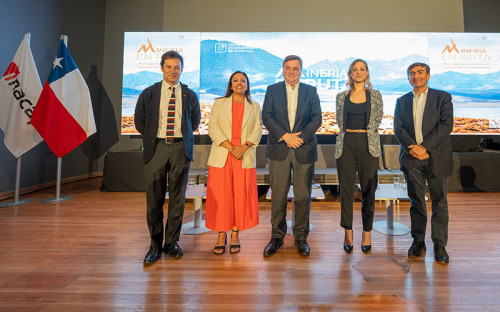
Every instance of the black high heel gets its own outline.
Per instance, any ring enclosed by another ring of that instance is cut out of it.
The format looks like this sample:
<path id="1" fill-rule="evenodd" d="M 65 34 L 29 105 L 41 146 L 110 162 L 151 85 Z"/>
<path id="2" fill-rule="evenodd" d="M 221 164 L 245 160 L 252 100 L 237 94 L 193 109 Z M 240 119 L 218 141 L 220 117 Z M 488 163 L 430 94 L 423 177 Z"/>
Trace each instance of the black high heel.
<path id="1" fill-rule="evenodd" d="M 227 242 L 227 234 L 225 231 L 224 234 L 224 245 L 222 246 L 215 246 L 214 249 L 214 254 L 219 255 L 221 255 L 225 253 L 225 249 Z M 219 232 L 219 233 L 223 233 L 223 232 Z M 221 249 L 221 252 L 217 252 L 220 251 Z"/>
<path id="2" fill-rule="evenodd" d="M 230 245 L 230 253 L 233 254 L 240 252 L 240 244 L 236 245 Z M 240 231 L 238 230 L 234 230 L 233 228 L 232 232 L 238 233 Z M 235 249 L 234 251 L 232 250 Z"/>
<path id="3" fill-rule="evenodd" d="M 371 245 L 361 245 L 361 248 L 364 253 L 366 253 L 370 251 L 371 249 Z"/>
<path id="4" fill-rule="evenodd" d="M 349 253 L 348 254 L 352 252 L 353 248 L 353 245 L 348 245 L 344 242 L 343 246 L 345 251 L 347 252 L 345 253 Z M 353 241 L 353 236 L 352 239 Z"/>
<path id="5" fill-rule="evenodd" d="M 361 250 L 365 253 L 369 252 L 370 251 L 372 246 L 371 247 L 371 243 L 370 245 L 361 245 Z M 364 232 L 363 234 L 363 239 L 364 237 Z M 370 239 L 371 241 L 371 236 Z"/>
<path id="6" fill-rule="evenodd" d="M 344 243 L 344 245 L 343 243 L 344 249 L 348 254 L 351 253 L 352 249 L 353 251 L 353 247 L 352 245 L 348 245 Z"/>

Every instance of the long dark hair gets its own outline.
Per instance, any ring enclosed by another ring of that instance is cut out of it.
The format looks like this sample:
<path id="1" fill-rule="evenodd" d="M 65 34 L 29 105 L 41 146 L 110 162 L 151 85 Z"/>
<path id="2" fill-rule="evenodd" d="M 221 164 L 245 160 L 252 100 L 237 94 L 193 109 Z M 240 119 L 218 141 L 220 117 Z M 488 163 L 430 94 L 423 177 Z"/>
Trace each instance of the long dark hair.
<path id="1" fill-rule="evenodd" d="M 251 102 L 250 87 L 250 83 L 247 74 L 241 71 L 235 71 L 230 77 L 228 85 L 225 96 L 223 97 L 228 97 L 232 96 L 233 92 L 232 87 L 232 79 L 235 75 L 239 73 L 244 75 L 246 80 L 247 89 L 245 92 L 245 96 L 247 100 Z"/>

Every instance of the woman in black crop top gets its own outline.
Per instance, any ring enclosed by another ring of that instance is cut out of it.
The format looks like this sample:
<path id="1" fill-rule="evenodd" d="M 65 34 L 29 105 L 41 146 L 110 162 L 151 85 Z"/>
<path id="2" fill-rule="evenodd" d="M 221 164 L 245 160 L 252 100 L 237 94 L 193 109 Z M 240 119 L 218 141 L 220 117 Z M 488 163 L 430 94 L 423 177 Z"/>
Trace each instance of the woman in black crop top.
<path id="1" fill-rule="evenodd" d="M 362 212 L 363 232 L 361 244 L 361 250 L 365 253 L 371 251 L 371 234 L 375 204 L 375 193 L 377 186 L 377 174 L 380 152 L 380 141 L 378 130 L 382 118 L 383 108 L 382 98 L 380 92 L 372 89 L 367 62 L 358 58 L 350 64 L 347 85 L 349 89 L 337 95 L 336 116 L 340 132 L 337 137 L 335 158 L 337 159 L 337 166 L 339 178 L 341 205 L 341 225 L 345 230 L 344 250 L 349 254 L 353 248 L 353 232 L 352 227 L 353 215 L 354 188 L 356 180 L 356 173 L 358 173 L 362 196 Z"/>

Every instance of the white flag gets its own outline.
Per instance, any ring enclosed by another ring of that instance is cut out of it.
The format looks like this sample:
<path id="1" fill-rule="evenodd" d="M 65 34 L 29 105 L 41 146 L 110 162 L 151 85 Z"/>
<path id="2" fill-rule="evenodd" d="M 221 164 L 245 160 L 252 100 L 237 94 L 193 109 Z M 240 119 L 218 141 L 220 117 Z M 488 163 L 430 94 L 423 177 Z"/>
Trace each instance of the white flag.
<path id="1" fill-rule="evenodd" d="M 42 90 L 42 86 L 40 80 L 28 42 L 29 34 L 26 34 L 11 63 L 0 80 L 0 127 L 4 132 L 4 142 L 6 146 L 16 158 L 20 156 L 38 144 L 43 140 L 36 130 L 31 124 L 31 117 L 34 109 Z"/>

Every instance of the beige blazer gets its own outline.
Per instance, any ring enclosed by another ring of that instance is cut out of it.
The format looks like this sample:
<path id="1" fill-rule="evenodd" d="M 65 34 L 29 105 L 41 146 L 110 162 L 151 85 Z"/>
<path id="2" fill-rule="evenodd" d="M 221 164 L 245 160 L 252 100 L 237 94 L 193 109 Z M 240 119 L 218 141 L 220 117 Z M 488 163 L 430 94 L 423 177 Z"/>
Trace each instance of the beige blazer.
<path id="1" fill-rule="evenodd" d="M 220 98 L 216 99 L 211 111 L 209 118 L 208 133 L 212 141 L 212 145 L 208 161 L 209 166 L 221 168 L 225 166 L 229 150 L 219 145 L 226 140 L 231 141 L 232 133 L 232 96 L 230 97 Z M 254 143 L 244 154 L 242 160 L 242 168 L 256 168 L 256 154 L 255 150 L 259 143 L 262 135 L 262 128 L 261 111 L 259 103 L 246 100 L 245 104 L 241 134 L 241 143 L 248 141 Z"/>

